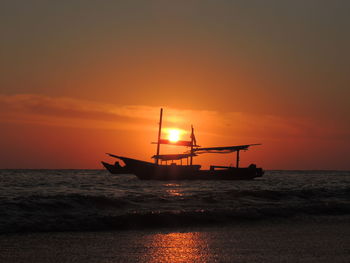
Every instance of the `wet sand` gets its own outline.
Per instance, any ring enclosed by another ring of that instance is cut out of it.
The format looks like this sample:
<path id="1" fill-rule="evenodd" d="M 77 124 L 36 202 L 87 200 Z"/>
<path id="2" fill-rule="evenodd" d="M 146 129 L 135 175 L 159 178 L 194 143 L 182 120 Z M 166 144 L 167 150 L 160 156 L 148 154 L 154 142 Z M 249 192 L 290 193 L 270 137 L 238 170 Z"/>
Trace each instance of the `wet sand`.
<path id="1" fill-rule="evenodd" d="M 169 229 L 99 232 L 34 233 L 30 234 L 12 234 L 0 236 L 0 262 L 137 262 L 319 262 L 343 262 L 350 263 L 350 223 L 346 218 L 334 220 L 330 217 L 325 220 L 318 220 L 250 223 L 218 227 L 200 227 Z"/>

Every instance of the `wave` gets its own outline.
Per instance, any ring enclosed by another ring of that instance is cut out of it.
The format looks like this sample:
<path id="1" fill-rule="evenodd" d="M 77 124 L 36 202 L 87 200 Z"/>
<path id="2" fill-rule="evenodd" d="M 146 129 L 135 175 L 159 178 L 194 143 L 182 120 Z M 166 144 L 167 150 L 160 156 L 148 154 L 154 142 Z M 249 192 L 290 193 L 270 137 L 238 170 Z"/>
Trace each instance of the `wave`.
<path id="1" fill-rule="evenodd" d="M 152 193 L 134 194 L 129 193 L 123 196 L 88 195 L 80 194 L 32 195 L 9 199 L 4 198 L 0 199 L 0 233 L 35 232 L 62 231 L 88 231 L 134 229 L 153 227 L 230 224 L 231 223 L 256 221 L 268 219 L 278 219 L 302 216 L 337 215 L 350 215 L 350 188 L 346 188 L 334 190 L 319 188 L 281 191 L 267 190 L 231 190 L 215 193 L 206 191 L 182 196 L 171 196 Z"/>

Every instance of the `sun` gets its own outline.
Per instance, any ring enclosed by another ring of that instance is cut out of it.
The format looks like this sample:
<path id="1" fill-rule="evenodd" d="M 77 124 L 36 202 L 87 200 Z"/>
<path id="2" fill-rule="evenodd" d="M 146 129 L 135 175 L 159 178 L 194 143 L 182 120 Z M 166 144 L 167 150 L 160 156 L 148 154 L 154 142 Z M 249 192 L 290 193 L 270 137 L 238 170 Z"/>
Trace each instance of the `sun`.
<path id="1" fill-rule="evenodd" d="M 169 129 L 168 132 L 168 137 L 169 141 L 174 143 L 175 142 L 179 141 L 180 137 L 180 130 L 176 129 Z"/>

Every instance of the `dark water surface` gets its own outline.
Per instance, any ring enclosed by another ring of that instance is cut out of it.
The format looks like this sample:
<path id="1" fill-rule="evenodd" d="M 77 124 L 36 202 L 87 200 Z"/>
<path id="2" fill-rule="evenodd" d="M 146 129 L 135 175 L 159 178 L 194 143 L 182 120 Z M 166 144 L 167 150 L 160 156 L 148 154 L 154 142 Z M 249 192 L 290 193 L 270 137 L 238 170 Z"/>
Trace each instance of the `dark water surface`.
<path id="1" fill-rule="evenodd" d="M 176 181 L 172 182 L 150 181 L 142 181 L 131 175 L 111 175 L 103 170 L 0 170 L 0 233 L 68 231 L 86 231 L 124 229 L 138 229 L 148 227 L 188 226 L 201 224 L 212 225 L 251 221 L 258 222 L 266 220 L 300 217 L 304 218 L 328 215 L 345 216 L 350 214 L 350 171 L 267 171 L 264 177 L 251 181 Z"/>

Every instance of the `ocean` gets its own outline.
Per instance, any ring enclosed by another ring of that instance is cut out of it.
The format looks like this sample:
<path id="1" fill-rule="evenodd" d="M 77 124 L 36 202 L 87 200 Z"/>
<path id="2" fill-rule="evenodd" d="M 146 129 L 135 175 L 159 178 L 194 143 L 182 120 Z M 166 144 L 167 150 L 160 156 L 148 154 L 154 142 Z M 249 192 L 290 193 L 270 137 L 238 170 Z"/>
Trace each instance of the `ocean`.
<path id="1" fill-rule="evenodd" d="M 207 226 L 232 225 L 244 222 L 261 222 L 300 218 L 319 218 L 323 216 L 343 217 L 350 215 L 350 171 L 266 171 L 264 177 L 250 181 L 142 181 L 131 175 L 110 175 L 106 170 L 0 170 L 0 233 L 21 233 L 83 231 L 137 230 L 149 228 L 199 226 Z"/>

